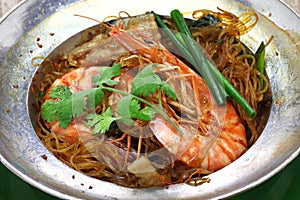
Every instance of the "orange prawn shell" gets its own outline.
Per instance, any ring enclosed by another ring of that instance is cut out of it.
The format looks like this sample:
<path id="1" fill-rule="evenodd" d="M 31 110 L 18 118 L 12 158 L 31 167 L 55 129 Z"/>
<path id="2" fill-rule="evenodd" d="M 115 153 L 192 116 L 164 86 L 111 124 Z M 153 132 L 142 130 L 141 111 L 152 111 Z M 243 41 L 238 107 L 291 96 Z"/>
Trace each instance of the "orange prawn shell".
<path id="1" fill-rule="evenodd" d="M 178 75 L 192 75 L 187 80 L 197 86 L 194 90 L 196 94 L 197 98 L 195 109 L 202 108 L 202 113 L 207 113 L 215 116 L 222 115 L 221 122 L 225 119 L 223 127 L 219 127 L 220 131 L 219 136 L 214 136 L 210 137 L 210 141 L 207 140 L 207 135 L 201 135 L 197 134 L 198 131 L 188 134 L 187 138 L 180 137 L 177 132 L 173 130 L 169 124 L 158 116 L 149 123 L 150 127 L 157 138 L 166 148 L 180 160 L 192 167 L 202 168 L 211 171 L 215 171 L 229 164 L 239 157 L 247 148 L 246 133 L 245 129 L 238 115 L 232 106 L 228 101 L 224 109 L 218 108 L 215 103 L 204 80 L 193 71 L 184 63 L 167 50 L 161 44 L 157 43 L 152 47 L 142 41 L 134 39 L 124 32 L 117 35 L 118 39 L 118 42 L 123 42 L 132 45 L 132 49 L 147 57 L 154 62 L 164 64 L 170 66 L 178 66 Z M 230 138 L 235 140 L 232 142 L 226 141 Z M 212 103 L 207 107 L 208 102 Z M 212 131 L 215 127 L 211 127 Z"/>
<path id="2" fill-rule="evenodd" d="M 193 138 L 189 133 L 185 139 L 179 136 L 170 126 L 167 122 L 161 122 L 158 116 L 150 122 L 150 126 L 158 139 L 170 152 L 177 156 L 177 158 L 192 167 L 199 167 L 211 171 L 215 171 L 221 169 L 235 160 L 239 157 L 246 151 L 247 147 L 246 130 L 240 118 L 230 102 L 226 103 L 225 108 L 219 107 L 214 100 L 204 80 L 180 60 L 162 46 L 158 46 L 160 47 L 152 49 L 150 55 L 153 56 L 153 51 L 160 55 L 155 58 L 151 58 L 161 63 L 178 66 L 178 73 L 182 75 L 192 75 L 187 78 L 189 83 L 196 85 L 194 89 L 195 94 L 197 97 L 195 108 L 201 108 L 202 114 L 207 112 L 214 116 L 218 117 L 220 115 L 219 119 L 222 127 L 219 127 L 219 136 L 209 138 L 215 141 L 207 141 L 207 135 L 204 134 L 200 135 L 196 133 L 193 133 Z M 210 127 L 212 131 L 215 127 Z"/>
<path id="3" fill-rule="evenodd" d="M 226 107 L 226 115 L 225 122 L 223 125 L 222 130 L 219 136 L 206 155 L 202 160 L 200 158 L 189 161 L 189 165 L 194 167 L 199 166 L 199 162 L 201 167 L 210 171 L 215 171 L 220 169 L 226 166 L 231 163 L 239 157 L 246 151 L 247 147 L 246 132 L 245 128 L 233 107 L 231 103 L 227 102 Z M 194 143 L 200 143 L 198 141 Z M 185 153 L 188 154 L 189 152 Z"/>

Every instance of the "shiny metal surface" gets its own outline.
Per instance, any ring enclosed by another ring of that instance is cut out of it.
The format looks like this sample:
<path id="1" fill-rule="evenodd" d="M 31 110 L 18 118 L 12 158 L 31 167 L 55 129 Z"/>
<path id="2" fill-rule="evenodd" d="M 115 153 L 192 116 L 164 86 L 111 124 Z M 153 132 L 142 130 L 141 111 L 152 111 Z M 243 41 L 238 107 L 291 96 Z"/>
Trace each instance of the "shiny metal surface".
<path id="1" fill-rule="evenodd" d="M 133 199 L 137 197 L 141 199 L 215 199 L 224 198 L 249 189 L 266 180 L 283 168 L 299 154 L 300 148 L 300 90 L 299 86 L 300 66 L 300 47 L 299 42 L 300 36 L 299 17 L 279 1 L 273 0 L 264 1 L 256 0 L 241 0 L 237 2 L 230 0 L 192 1 L 183 3 L 179 0 L 162 2 L 158 0 L 150 1 L 146 4 L 142 1 L 116 0 L 113 4 L 108 1 L 93 0 L 79 1 L 74 0 L 70 1 L 48 0 L 38 1 L 24 1 L 12 12 L 6 15 L 1 19 L 0 28 L 1 35 L 0 42 L 0 100 L 1 104 L 0 113 L 0 159 L 3 164 L 24 180 L 36 187 L 55 196 L 65 199 Z M 39 56 L 46 57 L 54 49 L 71 36 L 96 24 L 94 22 L 72 16 L 76 13 L 99 19 L 115 14 L 124 9 L 133 15 L 153 10 L 160 14 L 169 14 L 170 10 L 177 8 L 184 12 L 202 8 L 216 10 L 216 6 L 237 14 L 250 8 L 241 5 L 240 2 L 260 12 L 258 25 L 246 36 L 241 38 L 253 51 L 262 40 L 267 41 L 271 35 L 274 35 L 274 40 L 268 47 L 266 56 L 267 72 L 270 78 L 274 99 L 270 119 L 263 133 L 256 143 L 241 157 L 230 165 L 210 175 L 211 182 L 195 187 L 183 184 L 171 186 L 167 188 L 149 189 L 130 189 L 94 179 L 83 175 L 69 168 L 56 159 L 42 144 L 35 133 L 30 118 L 28 108 L 28 94 L 30 85 L 37 68 L 33 66 L 31 62 L 32 58 Z M 47 155 L 47 160 L 43 159 L 43 155 Z"/>

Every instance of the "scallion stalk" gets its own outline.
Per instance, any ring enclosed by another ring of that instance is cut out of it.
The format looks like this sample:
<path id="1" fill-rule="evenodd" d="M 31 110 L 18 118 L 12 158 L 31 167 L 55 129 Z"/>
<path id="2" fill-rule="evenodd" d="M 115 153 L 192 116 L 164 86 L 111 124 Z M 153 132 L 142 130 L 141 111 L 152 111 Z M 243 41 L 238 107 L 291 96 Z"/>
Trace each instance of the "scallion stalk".
<path id="1" fill-rule="evenodd" d="M 230 95 L 233 99 L 235 99 L 237 103 L 241 106 L 250 117 L 253 118 L 256 116 L 256 112 L 229 81 L 227 79 L 211 62 L 206 59 L 206 62 L 211 70 L 211 72 L 221 80 L 224 85 L 226 93 Z M 169 37 L 170 39 L 183 55 L 186 60 L 188 60 L 194 67 L 196 64 L 196 62 L 194 58 L 191 53 L 190 54 L 191 49 L 188 50 L 184 41 L 182 35 L 176 37 L 176 36 L 161 19 L 158 15 L 153 12 L 154 15 L 158 24 L 165 32 Z M 201 50 L 200 54 L 204 57 L 203 53 Z"/>
<path id="2" fill-rule="evenodd" d="M 226 94 L 222 82 L 211 70 L 208 61 L 202 51 L 198 44 L 194 39 L 190 31 L 190 30 L 185 22 L 185 20 L 179 10 L 176 9 L 171 11 L 171 16 L 175 23 L 178 29 L 182 34 L 183 39 L 187 48 L 188 48 L 190 53 L 194 59 L 195 63 L 191 63 L 204 79 L 206 82 L 212 94 L 218 105 L 225 105 L 226 101 Z M 190 61 L 188 58 L 186 59 Z"/>

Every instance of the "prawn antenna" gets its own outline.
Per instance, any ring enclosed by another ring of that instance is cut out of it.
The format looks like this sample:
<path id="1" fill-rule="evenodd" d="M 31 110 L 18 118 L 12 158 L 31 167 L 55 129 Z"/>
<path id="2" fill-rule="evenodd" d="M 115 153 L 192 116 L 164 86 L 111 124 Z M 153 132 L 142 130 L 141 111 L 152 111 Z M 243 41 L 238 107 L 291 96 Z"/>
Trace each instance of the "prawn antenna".
<path id="1" fill-rule="evenodd" d="M 106 27 L 107 28 L 112 28 L 110 26 L 103 22 L 93 18 L 87 16 L 76 14 L 72 14 L 75 16 L 85 18 L 96 22 Z"/>

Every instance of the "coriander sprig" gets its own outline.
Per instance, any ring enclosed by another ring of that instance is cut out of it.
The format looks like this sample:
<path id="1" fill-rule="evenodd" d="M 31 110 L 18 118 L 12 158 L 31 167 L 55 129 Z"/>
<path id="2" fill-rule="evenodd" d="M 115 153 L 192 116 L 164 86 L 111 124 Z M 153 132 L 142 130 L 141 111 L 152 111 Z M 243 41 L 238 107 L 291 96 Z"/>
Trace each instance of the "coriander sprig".
<path id="1" fill-rule="evenodd" d="M 47 122 L 60 121 L 59 125 L 63 128 L 66 128 L 75 116 L 80 116 L 84 112 L 86 108 L 93 109 L 102 101 L 104 94 L 99 88 L 94 88 L 90 90 L 81 91 L 73 94 L 70 90 L 70 88 L 65 85 L 60 85 L 51 89 L 50 94 L 49 92 L 49 97 L 57 100 L 48 100 L 43 103 L 41 113 L 42 118 Z"/>
<path id="2" fill-rule="evenodd" d="M 163 110 L 161 103 L 161 93 L 163 92 L 173 100 L 177 100 L 177 95 L 171 86 L 162 80 L 158 75 L 153 72 L 152 67 L 156 66 L 154 63 L 147 66 L 140 72 L 136 75 L 132 82 L 132 87 L 131 91 L 127 92 L 111 87 L 119 82 L 113 78 L 121 75 L 121 66 L 117 64 L 110 67 L 105 67 L 98 70 L 99 75 L 93 76 L 93 82 L 97 88 L 82 91 L 72 94 L 69 88 L 65 85 L 57 86 L 51 89 L 49 95 L 53 99 L 46 100 L 42 106 L 42 110 L 41 114 L 43 119 L 48 122 L 60 121 L 59 125 L 63 128 L 66 128 L 72 121 L 73 117 L 82 116 L 88 109 L 92 110 L 101 103 L 104 97 L 104 90 L 109 91 L 113 93 L 117 93 L 123 95 L 117 105 L 117 110 L 118 116 L 114 116 L 111 107 L 108 107 L 106 111 L 102 114 L 90 113 L 85 116 L 87 120 L 86 126 L 93 127 L 92 134 L 101 133 L 108 131 L 112 123 L 117 120 L 128 125 L 134 124 L 134 119 L 145 121 L 150 121 L 158 114 L 162 115 L 176 130 L 180 130 L 172 120 L 171 120 Z M 144 99 L 145 98 L 158 92 L 157 98 L 160 103 L 159 107 L 152 103 Z M 141 104 L 143 104 L 143 108 L 141 108 Z"/>
<path id="3" fill-rule="evenodd" d="M 112 122 L 116 120 L 121 119 L 121 117 L 113 117 L 113 113 L 110 107 L 102 114 L 91 113 L 87 114 L 86 117 L 88 121 L 86 126 L 93 127 L 92 134 L 100 133 L 104 133 L 108 131 Z"/>
<path id="4" fill-rule="evenodd" d="M 87 90 L 81 91 L 74 93 L 71 92 L 70 88 L 65 85 L 58 85 L 51 89 L 49 93 L 49 96 L 51 99 L 45 101 L 42 105 L 41 115 L 43 119 L 48 122 L 59 121 L 59 127 L 66 128 L 72 121 L 73 117 L 80 116 L 84 113 L 86 109 L 94 110 L 96 106 L 100 104 L 104 97 L 104 93 L 100 87 Z M 121 65 L 114 65 L 111 67 L 105 67 L 99 70 L 102 76 L 97 76 L 93 77 L 93 82 L 96 82 L 100 85 L 104 85 L 104 84 L 112 86 L 118 83 L 111 78 L 121 75 Z"/>
<path id="5" fill-rule="evenodd" d="M 136 75 L 132 82 L 131 92 L 122 91 L 111 87 L 103 86 L 102 82 L 97 81 L 97 77 L 93 79 L 95 84 L 103 90 L 105 90 L 123 95 L 124 97 L 120 99 L 117 106 L 117 110 L 120 117 L 114 118 L 111 122 L 118 120 L 128 125 L 133 124 L 134 120 L 132 119 L 136 119 L 144 121 L 150 121 L 154 118 L 156 114 L 162 115 L 174 128 L 180 132 L 177 126 L 167 115 L 163 110 L 161 103 L 161 95 L 162 91 L 173 100 L 177 100 L 177 95 L 171 86 L 165 82 L 161 80 L 159 76 L 153 72 L 152 67 L 156 67 L 155 63 L 150 65 L 146 66 L 143 70 Z M 144 99 L 144 98 L 154 94 L 158 90 L 158 102 L 160 102 L 159 107 L 152 103 Z M 145 107 L 141 109 L 139 102 L 145 105 Z M 107 126 L 111 126 L 108 123 Z M 106 130 L 109 127 L 105 127 Z"/>

